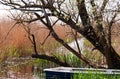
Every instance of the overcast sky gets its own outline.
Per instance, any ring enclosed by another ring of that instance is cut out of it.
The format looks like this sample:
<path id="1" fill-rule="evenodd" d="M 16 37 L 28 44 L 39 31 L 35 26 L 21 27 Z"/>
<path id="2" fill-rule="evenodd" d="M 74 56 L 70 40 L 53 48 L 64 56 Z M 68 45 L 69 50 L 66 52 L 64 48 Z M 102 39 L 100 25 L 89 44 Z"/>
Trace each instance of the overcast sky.
<path id="1" fill-rule="evenodd" d="M 5 19 L 9 16 L 7 15 L 11 15 L 10 14 L 8 11 L 8 7 L 5 6 L 0 4 L 0 20 Z"/>
<path id="2" fill-rule="evenodd" d="M 9 8 L 0 4 L 0 18 L 2 18 L 10 14 L 6 9 L 7 9 Z M 115 5 L 116 5 L 117 2 L 120 6 L 120 1 L 118 0 L 110 0 L 113 1 L 117 1 L 113 4 L 114 3 L 110 4 L 109 5 L 113 7 Z M 96 0 L 96 1 L 97 1 L 98 0 Z"/>

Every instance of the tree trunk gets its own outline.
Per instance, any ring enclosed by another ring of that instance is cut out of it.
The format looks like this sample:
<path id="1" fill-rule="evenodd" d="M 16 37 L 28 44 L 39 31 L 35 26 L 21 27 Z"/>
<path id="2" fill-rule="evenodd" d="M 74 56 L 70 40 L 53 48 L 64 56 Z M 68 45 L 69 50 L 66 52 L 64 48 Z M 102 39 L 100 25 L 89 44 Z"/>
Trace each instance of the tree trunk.
<path id="1" fill-rule="evenodd" d="M 106 50 L 106 56 L 105 54 L 107 64 L 109 69 L 120 69 L 120 57 L 115 51 L 112 47 L 107 49 Z M 111 49 L 111 50 L 110 51 L 110 49 Z"/>
<path id="2" fill-rule="evenodd" d="M 83 32 L 79 31 L 78 32 L 80 33 L 88 40 L 94 45 L 96 49 L 100 51 L 106 58 L 106 63 L 107 61 L 108 68 L 113 69 L 120 69 L 120 57 L 117 53 L 113 48 L 109 42 L 107 41 L 112 39 L 111 38 L 107 39 L 106 39 L 104 34 L 102 36 L 101 33 L 101 32 L 103 33 L 105 32 L 102 32 L 104 30 L 101 31 L 100 29 L 101 28 L 98 28 L 100 35 L 96 34 L 96 33 L 93 27 L 91 26 L 90 19 L 85 6 L 85 0 L 80 0 L 82 1 L 78 0 L 77 0 L 79 13 L 81 18 L 82 23 L 84 27 Z M 100 21 L 98 25 L 95 27 L 99 26 L 102 27 L 102 23 L 101 23 L 100 22 L 103 22 L 102 21 L 101 19 Z M 103 18 L 102 15 L 100 19 Z M 96 19 L 99 21 L 99 19 L 100 18 Z M 106 5 L 106 2 L 105 3 Z M 109 43 L 109 46 L 108 44 Z"/>
<path id="3" fill-rule="evenodd" d="M 90 36 L 88 36 L 87 39 L 94 45 L 96 49 L 100 51 L 102 55 L 103 54 L 105 56 L 107 64 L 109 69 L 120 69 L 120 57 L 117 52 L 116 52 L 112 46 L 109 47 L 106 42 L 107 41 L 102 42 L 104 41 L 100 42 L 98 42 L 91 39 L 90 40 Z M 99 43 L 97 46 L 96 43 Z M 91 35 L 91 37 L 92 37 L 92 36 Z M 93 37 L 94 37 L 94 36 L 93 35 Z M 105 48 L 105 46 L 106 46 L 106 47 Z"/>

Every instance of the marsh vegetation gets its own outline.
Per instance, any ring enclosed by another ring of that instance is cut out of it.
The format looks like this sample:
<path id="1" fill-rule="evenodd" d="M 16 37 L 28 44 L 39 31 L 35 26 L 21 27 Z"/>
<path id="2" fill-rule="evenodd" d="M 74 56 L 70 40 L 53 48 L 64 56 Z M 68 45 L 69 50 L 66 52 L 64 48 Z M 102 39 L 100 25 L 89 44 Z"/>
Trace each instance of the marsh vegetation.
<path id="1" fill-rule="evenodd" d="M 46 75 L 44 75 L 42 70 L 45 68 L 55 67 L 60 66 L 52 62 L 45 60 L 32 58 L 31 56 L 34 51 L 33 46 L 29 40 L 27 36 L 28 36 L 22 25 L 19 25 L 15 26 L 10 32 L 10 28 L 14 25 L 13 21 L 5 20 L 0 22 L 0 61 L 0 78 L 11 78 L 11 79 L 15 78 L 34 79 L 38 79 L 43 76 L 43 77 Z M 39 26 L 37 23 L 31 25 L 33 29 L 32 30 L 31 32 L 36 36 L 36 39 L 38 52 L 43 54 L 45 53 L 49 55 L 52 55 L 56 57 L 62 61 L 66 62 L 70 64 L 74 67 L 89 67 L 89 66 L 74 55 L 69 53 L 71 51 L 65 51 L 63 50 L 58 52 L 58 51 L 55 50 L 62 47 L 62 45 L 56 41 L 51 37 L 49 37 L 46 41 L 44 45 L 41 44 L 44 40 L 48 33 L 46 29 L 43 28 L 43 29 L 38 30 Z M 106 64 L 105 62 L 103 63 L 103 56 L 96 51 L 92 51 L 92 48 L 94 48 L 90 42 L 86 40 L 84 40 L 83 45 L 84 43 L 84 47 L 83 52 L 86 57 L 99 64 Z M 71 29 L 69 27 L 57 25 L 60 27 L 58 28 L 57 26 L 55 27 L 56 31 L 59 35 L 62 38 L 67 42 L 71 44 L 73 40 L 73 35 L 69 34 L 71 31 Z M 113 45 L 117 51 L 120 51 L 119 44 L 119 35 L 117 38 L 115 35 L 113 39 L 116 39 L 112 42 L 113 44 Z M 83 38 L 81 35 L 77 37 L 79 38 Z M 37 36 L 40 35 L 42 36 Z M 34 25 L 34 29 L 33 27 Z M 9 31 L 9 35 L 8 33 Z M 65 50 L 67 50 L 66 48 Z M 64 53 L 66 52 L 66 54 Z"/>

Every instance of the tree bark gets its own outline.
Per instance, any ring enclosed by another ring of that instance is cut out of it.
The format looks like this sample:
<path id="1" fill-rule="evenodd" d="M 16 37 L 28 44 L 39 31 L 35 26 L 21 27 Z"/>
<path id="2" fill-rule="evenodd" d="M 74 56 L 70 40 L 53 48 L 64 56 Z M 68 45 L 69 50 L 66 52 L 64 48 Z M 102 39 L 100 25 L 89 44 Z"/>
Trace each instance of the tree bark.
<path id="1" fill-rule="evenodd" d="M 120 69 L 120 57 L 115 51 L 113 48 L 114 47 L 109 47 L 111 48 L 107 48 L 106 51 L 106 56 L 105 54 L 107 64 L 109 69 Z"/>

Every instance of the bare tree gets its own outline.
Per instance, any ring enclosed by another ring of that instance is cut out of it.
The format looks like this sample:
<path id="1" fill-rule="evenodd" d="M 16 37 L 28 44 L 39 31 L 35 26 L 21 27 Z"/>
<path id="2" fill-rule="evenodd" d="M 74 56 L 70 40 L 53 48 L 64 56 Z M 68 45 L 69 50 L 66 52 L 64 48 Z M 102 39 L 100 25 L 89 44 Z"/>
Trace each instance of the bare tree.
<path id="1" fill-rule="evenodd" d="M 119 14 L 120 4 L 119 5 L 120 1 L 118 0 L 115 1 L 111 0 L 100 0 L 102 1 L 94 0 L 52 0 L 1 0 L 0 2 L 3 4 L 11 7 L 11 9 L 17 10 L 23 12 L 23 15 L 27 15 L 27 18 L 23 16 L 23 17 L 18 19 L 14 18 L 14 19 L 18 20 L 22 23 L 24 22 L 31 23 L 39 20 L 49 29 L 50 33 L 51 36 L 69 50 L 80 59 L 84 61 L 84 62 L 88 64 L 92 67 L 102 67 L 92 62 L 80 53 L 72 48 L 62 39 L 57 35 L 53 28 L 54 26 L 59 20 L 63 22 L 70 27 L 76 31 L 76 32 L 81 34 L 94 45 L 95 49 L 99 50 L 101 53 L 102 54 L 105 56 L 108 67 L 108 68 L 119 69 L 120 69 L 120 57 L 117 53 L 112 46 L 111 41 L 111 29 L 112 25 L 116 22 L 116 19 Z M 46 56 L 42 56 L 38 54 L 34 54 L 33 57 L 46 59 Z M 55 59 L 56 62 L 57 61 L 56 58 L 52 58 L 51 56 L 50 60 Z M 53 22 L 50 18 L 54 19 L 54 24 Z M 109 5 L 113 4 L 116 6 L 111 6 Z M 104 23 L 107 22 L 107 24 Z"/>

